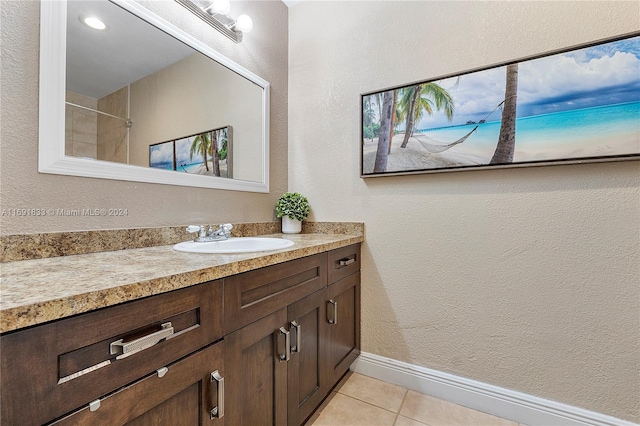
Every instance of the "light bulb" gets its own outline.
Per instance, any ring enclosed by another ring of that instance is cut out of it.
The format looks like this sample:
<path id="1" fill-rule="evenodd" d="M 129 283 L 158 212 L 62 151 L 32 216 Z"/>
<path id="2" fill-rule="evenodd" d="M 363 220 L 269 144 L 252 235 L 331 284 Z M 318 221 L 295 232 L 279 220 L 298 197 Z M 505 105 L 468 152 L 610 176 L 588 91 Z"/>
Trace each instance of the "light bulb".
<path id="1" fill-rule="evenodd" d="M 225 15 L 229 12 L 230 8 L 230 4 L 229 0 L 213 0 L 209 8 L 210 12 L 214 14 L 220 14 Z"/>
<path id="2" fill-rule="evenodd" d="M 81 21 L 91 28 L 98 30 L 102 30 L 106 29 L 106 26 L 103 21 L 96 17 L 84 17 Z"/>
<path id="3" fill-rule="evenodd" d="M 234 28 L 239 31 L 246 33 L 251 31 L 253 27 L 253 23 L 251 18 L 247 15 L 245 14 L 241 14 L 237 19 L 234 25 Z"/>

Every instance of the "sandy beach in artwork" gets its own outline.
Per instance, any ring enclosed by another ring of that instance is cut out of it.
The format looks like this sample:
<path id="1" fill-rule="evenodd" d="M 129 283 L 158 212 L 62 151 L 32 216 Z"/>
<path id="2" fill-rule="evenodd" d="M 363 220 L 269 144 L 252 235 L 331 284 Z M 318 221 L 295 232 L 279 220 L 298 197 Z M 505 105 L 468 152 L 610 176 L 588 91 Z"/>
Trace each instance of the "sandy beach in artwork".
<path id="1" fill-rule="evenodd" d="M 556 136 L 545 135 L 541 137 L 533 133 L 523 133 L 516 140 L 513 163 L 538 161 L 569 160 L 577 160 L 588 157 L 601 157 L 636 154 L 640 151 L 640 133 L 636 130 L 627 130 L 605 136 L 593 136 L 589 137 L 582 135 L 571 140 Z M 405 149 L 400 147 L 404 138 L 404 134 L 396 134 L 393 139 L 391 152 L 388 157 L 386 173 L 470 166 L 488 165 L 496 147 L 497 135 L 474 135 L 465 142 L 439 153 L 429 152 L 419 141 L 436 146 L 446 145 L 419 133 L 410 139 Z M 363 147 L 363 170 L 365 174 L 373 172 L 378 139 L 365 139 Z"/>
<path id="2" fill-rule="evenodd" d="M 209 175 L 213 175 L 213 162 L 209 160 L 208 164 L 209 170 L 207 171 L 204 163 L 200 164 L 195 168 L 188 171 L 188 173 L 194 174 Z M 227 177 L 227 165 L 226 160 L 221 160 L 219 163 L 220 173 L 221 177 Z"/>
<path id="3" fill-rule="evenodd" d="M 400 148 L 405 134 L 397 134 L 393 136 L 391 153 L 388 156 L 386 172 L 420 170 L 455 167 L 484 164 L 488 163 L 491 155 L 487 156 L 485 150 L 478 150 L 460 149 L 458 145 L 440 153 L 432 153 L 428 151 L 418 142 L 418 138 L 412 137 L 405 148 Z M 373 141 L 367 138 L 363 146 L 363 173 L 373 173 L 375 159 L 378 139 L 374 137 Z"/>
<path id="4" fill-rule="evenodd" d="M 640 132 L 636 131 L 614 134 L 608 137 L 589 137 L 569 143 L 560 144 L 553 140 L 547 140 L 541 141 L 534 145 L 528 145 L 519 149 L 516 140 L 516 150 L 514 156 L 514 162 L 545 161 L 552 159 L 578 159 L 588 157 L 601 157 L 636 154 L 640 151 Z"/>

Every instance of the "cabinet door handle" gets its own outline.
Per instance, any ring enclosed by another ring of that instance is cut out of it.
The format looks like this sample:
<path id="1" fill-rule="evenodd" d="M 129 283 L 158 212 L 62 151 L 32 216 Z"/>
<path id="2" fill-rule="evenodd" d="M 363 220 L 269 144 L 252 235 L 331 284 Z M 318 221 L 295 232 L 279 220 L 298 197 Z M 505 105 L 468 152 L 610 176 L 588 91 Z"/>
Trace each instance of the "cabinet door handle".
<path id="1" fill-rule="evenodd" d="M 130 355 L 153 346 L 174 333 L 174 329 L 170 321 L 161 325 L 160 329 L 154 328 L 154 331 L 146 335 L 130 341 L 125 338 L 115 341 L 110 344 L 110 354 L 114 355 L 118 354 L 123 355 Z"/>
<path id="2" fill-rule="evenodd" d="M 295 321 L 295 320 L 291 322 L 291 326 L 296 329 L 296 341 L 295 346 L 291 347 L 291 352 L 300 352 L 301 350 L 301 325 Z"/>
<path id="3" fill-rule="evenodd" d="M 328 320 L 329 324 L 337 324 L 338 320 L 337 302 L 332 299 L 331 298 L 328 302 L 333 308 L 333 317 L 329 319 L 328 317 Z"/>
<path id="4" fill-rule="evenodd" d="M 279 361 L 289 361 L 290 359 L 291 354 L 290 337 L 290 332 L 284 329 L 284 327 L 280 327 L 279 332 L 278 330 L 279 335 L 284 335 L 285 337 L 285 354 L 279 354 Z"/>
<path id="5" fill-rule="evenodd" d="M 224 415 L 224 378 L 220 374 L 218 370 L 211 373 L 210 378 L 211 383 L 216 382 L 217 390 L 217 406 L 213 407 L 210 411 L 210 419 L 212 420 L 215 418 L 222 418 Z"/>
<path id="6" fill-rule="evenodd" d="M 339 260 L 338 263 L 340 267 L 344 267 L 349 265 L 355 262 L 356 261 L 355 257 L 350 257 L 352 258 L 347 257 Z"/>

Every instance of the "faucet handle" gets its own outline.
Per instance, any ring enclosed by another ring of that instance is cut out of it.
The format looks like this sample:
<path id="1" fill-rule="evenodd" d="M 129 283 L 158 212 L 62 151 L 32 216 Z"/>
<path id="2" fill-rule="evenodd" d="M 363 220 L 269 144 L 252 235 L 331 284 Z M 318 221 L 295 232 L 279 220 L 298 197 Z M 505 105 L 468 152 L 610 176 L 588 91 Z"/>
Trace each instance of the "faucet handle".
<path id="1" fill-rule="evenodd" d="M 233 225 L 229 223 L 225 223 L 227 224 L 222 224 L 221 223 L 220 228 L 223 232 L 226 238 L 229 238 L 231 229 L 233 229 Z"/>
<path id="2" fill-rule="evenodd" d="M 204 227 L 203 226 L 193 225 L 189 225 L 186 229 L 187 232 L 190 233 L 200 232 Z"/>
<path id="3" fill-rule="evenodd" d="M 200 228 L 200 226 L 196 225 L 189 225 L 186 229 L 187 232 L 190 233 L 199 232 Z"/>

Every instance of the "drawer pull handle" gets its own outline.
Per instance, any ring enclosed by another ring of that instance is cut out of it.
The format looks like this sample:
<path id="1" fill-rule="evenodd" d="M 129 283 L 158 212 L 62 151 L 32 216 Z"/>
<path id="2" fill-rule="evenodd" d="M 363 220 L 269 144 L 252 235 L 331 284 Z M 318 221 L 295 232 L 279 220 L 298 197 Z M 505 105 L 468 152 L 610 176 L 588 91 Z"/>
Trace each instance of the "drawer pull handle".
<path id="1" fill-rule="evenodd" d="M 341 268 L 349 265 L 355 263 L 356 260 L 355 257 L 350 257 L 352 258 L 344 258 L 339 260 L 338 262 Z"/>
<path id="2" fill-rule="evenodd" d="M 96 411 L 100 408 L 101 404 L 100 398 L 89 403 L 89 408 L 91 412 L 95 412 Z"/>
<path id="3" fill-rule="evenodd" d="M 327 302 L 332 305 L 333 309 L 333 318 L 329 319 L 328 320 L 329 324 L 337 324 L 338 320 L 337 302 L 332 299 Z"/>
<path id="4" fill-rule="evenodd" d="M 224 378 L 220 374 L 218 370 L 216 370 L 210 374 L 210 382 L 216 382 L 217 388 L 217 406 L 212 408 L 210 412 L 210 419 L 212 420 L 215 418 L 222 418 L 224 415 Z"/>
<path id="5" fill-rule="evenodd" d="M 300 352 L 301 348 L 301 325 L 295 321 L 295 320 L 291 322 L 291 326 L 296 329 L 296 341 L 295 346 L 291 347 L 291 352 Z"/>
<path id="6" fill-rule="evenodd" d="M 131 341 L 123 341 L 126 339 L 122 339 L 112 342 L 110 345 L 110 354 L 114 355 L 121 354 L 121 355 L 130 354 L 146 349 L 153 346 L 174 333 L 174 329 L 170 321 L 161 325 L 161 329 L 145 336 L 136 339 Z"/>
<path id="7" fill-rule="evenodd" d="M 157 374 L 159 378 L 163 378 L 166 374 L 168 371 L 168 367 L 163 367 L 157 370 Z"/>
<path id="8" fill-rule="evenodd" d="M 289 361 L 290 359 L 291 354 L 290 339 L 290 332 L 284 329 L 284 327 L 280 327 L 279 332 L 278 330 L 278 335 L 284 335 L 285 337 L 285 354 L 280 354 L 278 355 L 279 361 Z"/>

